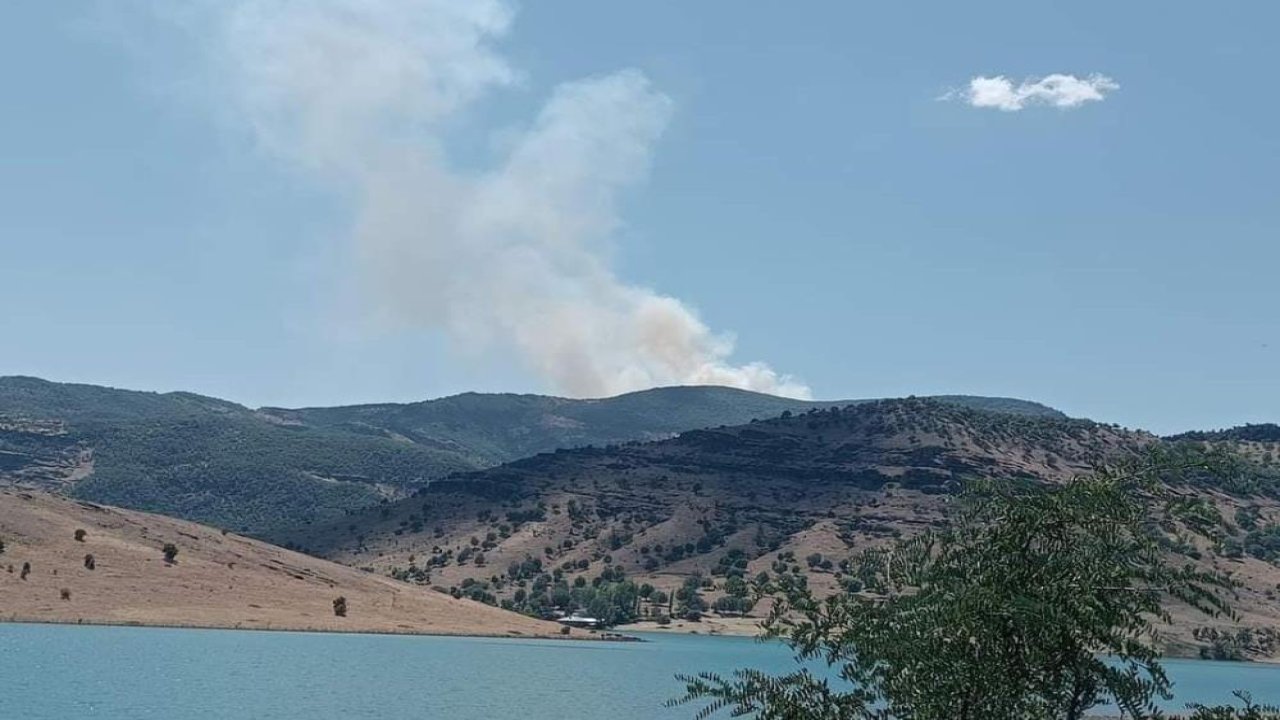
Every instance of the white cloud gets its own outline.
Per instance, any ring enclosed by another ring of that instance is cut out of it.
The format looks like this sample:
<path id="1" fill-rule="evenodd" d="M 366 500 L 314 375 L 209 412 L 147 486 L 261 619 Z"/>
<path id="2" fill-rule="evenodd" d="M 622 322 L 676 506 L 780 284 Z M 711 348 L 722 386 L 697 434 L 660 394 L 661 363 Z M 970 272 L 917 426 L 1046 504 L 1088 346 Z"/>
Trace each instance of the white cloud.
<path id="1" fill-rule="evenodd" d="M 516 82 L 521 75 L 495 48 L 515 16 L 511 3 L 500 0 L 194 0 L 202 12 L 179 23 L 204 45 L 210 78 L 220 89 L 212 100 L 252 134 L 266 153 L 345 188 L 356 207 L 353 249 L 382 314 L 402 322 L 445 330 L 462 345 L 495 351 L 514 350 L 557 391 L 576 396 L 599 396 L 670 384 L 718 384 L 786 395 L 808 396 L 809 388 L 761 363 L 732 364 L 733 338 L 713 332 L 682 301 L 620 279 L 607 262 L 607 246 L 622 222 L 617 210 L 622 193 L 646 177 L 653 148 L 672 115 L 673 103 L 640 72 L 628 70 L 561 83 L 493 168 L 464 171 L 448 160 L 449 127 L 478 120 L 471 111 L 479 100 Z M 150 0 L 160 11 L 170 0 Z"/>
<path id="2" fill-rule="evenodd" d="M 1006 76 L 980 76 L 972 78 L 966 89 L 947 93 L 942 99 L 961 99 L 972 107 L 981 108 L 994 108 L 1009 112 L 1020 111 L 1029 106 L 1044 105 L 1062 108 L 1074 108 L 1089 102 L 1098 102 L 1103 100 L 1109 92 L 1119 89 L 1119 85 L 1111 78 L 1098 74 L 1082 77 L 1064 74 L 1053 74 L 1040 78 L 1031 78 L 1016 85 Z"/>

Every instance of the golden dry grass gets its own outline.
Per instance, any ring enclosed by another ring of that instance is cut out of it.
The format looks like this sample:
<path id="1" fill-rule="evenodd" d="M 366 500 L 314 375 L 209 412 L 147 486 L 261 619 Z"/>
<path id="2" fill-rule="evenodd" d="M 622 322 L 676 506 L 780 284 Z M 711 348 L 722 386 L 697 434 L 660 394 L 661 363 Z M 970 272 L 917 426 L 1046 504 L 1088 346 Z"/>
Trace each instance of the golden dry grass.
<path id="1" fill-rule="evenodd" d="M 560 626 L 404 583 L 197 524 L 156 515 L 91 504 L 40 493 L 0 489 L 0 538 L 6 545 L 0 557 L 0 621 L 152 625 L 256 629 L 539 637 L 561 637 Z M 175 564 L 166 563 L 161 548 L 170 541 L 180 548 Z M 339 595 L 347 598 L 348 616 L 335 617 L 332 603 Z M 85 568 L 85 555 L 93 554 L 96 569 Z M 22 564 L 31 563 L 30 576 L 21 580 Z M 77 528 L 87 531 L 83 543 L 74 538 Z"/>

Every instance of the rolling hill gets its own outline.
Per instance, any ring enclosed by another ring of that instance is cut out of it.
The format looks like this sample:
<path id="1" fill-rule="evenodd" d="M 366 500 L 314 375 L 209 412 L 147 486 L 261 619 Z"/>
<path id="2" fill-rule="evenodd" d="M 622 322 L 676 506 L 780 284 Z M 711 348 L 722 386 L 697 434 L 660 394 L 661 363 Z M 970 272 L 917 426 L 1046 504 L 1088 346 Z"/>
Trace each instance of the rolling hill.
<path id="1" fill-rule="evenodd" d="M 946 521 L 950 498 L 972 476 L 1035 483 L 1060 481 L 1108 460 L 1159 446 L 1228 449 L 1245 460 L 1248 471 L 1224 484 L 1205 477 L 1178 480 L 1219 508 L 1224 519 L 1216 537 L 1207 541 L 1171 532 L 1168 550 L 1192 561 L 1230 569 L 1241 582 L 1242 626 L 1182 623 L 1170 635 L 1179 651 L 1268 658 L 1280 652 L 1276 592 L 1280 585 L 1280 444 L 1268 424 L 1167 438 L 1084 420 L 1027 401 L 957 396 L 876 401 L 802 402 L 724 388 L 664 388 L 599 400 L 571 400 L 544 396 L 467 394 L 418 403 L 294 409 L 248 407 L 187 393 L 142 393 L 21 378 L 0 378 L 0 484 L 55 491 L 78 499 L 132 506 L 244 530 L 327 559 L 373 572 L 366 578 L 435 588 L 453 596 L 537 616 L 571 607 L 617 622 L 691 614 L 674 599 L 691 582 L 726 614 L 701 628 L 733 625 L 744 581 L 762 574 L 796 574 L 821 592 L 835 588 L 853 552 Z M 69 511 L 121 513 L 34 493 L 26 494 Z M 0 495 L 0 519 L 22 496 Z M 71 612 L 41 596 L 39 612 Z M 136 535 L 153 559 L 156 534 Z M 37 537 L 29 518 L 19 536 Z M 132 522 L 145 527 L 169 521 L 158 519 Z"/>
<path id="2" fill-rule="evenodd" d="M 592 588 L 622 587 L 626 581 L 650 585 L 667 595 L 667 605 L 637 602 L 631 607 L 611 607 L 595 595 L 584 595 L 593 612 L 613 612 L 622 620 L 670 615 L 675 591 L 691 577 L 701 577 L 710 603 L 722 598 L 734 575 L 748 580 L 762 573 L 797 573 L 818 590 L 835 588 L 844 561 L 859 549 L 945 521 L 950 498 L 964 478 L 980 477 L 1032 482 L 1057 482 L 1107 460 L 1132 455 L 1163 441 L 1150 434 L 1087 421 L 995 413 L 924 399 L 907 399 L 827 408 L 729 427 L 689 431 L 667 440 L 541 454 L 483 471 L 458 474 L 431 484 L 412 497 L 332 523 L 301 528 L 284 539 L 290 544 L 325 557 L 448 590 L 458 595 L 538 614 Z M 1204 477 L 1179 480 L 1220 507 L 1226 519 L 1219 539 L 1211 543 L 1171 535 L 1170 550 L 1197 562 L 1223 563 L 1243 581 L 1241 608 L 1254 628 L 1270 627 L 1280 619 L 1275 596 L 1280 569 L 1280 477 L 1274 467 L 1256 466 L 1226 486 Z M 1202 639 L 1217 627 L 1185 625 L 1172 635 L 1185 650 L 1213 644 Z M 1260 641 L 1249 652 L 1266 655 L 1280 648 Z"/>
<path id="3" fill-rule="evenodd" d="M 258 532 L 303 518 L 336 516 L 349 509 L 365 507 L 449 472 L 477 467 L 468 459 L 452 452 L 389 439 L 283 425 L 236 404 L 186 393 L 154 394 L 80 385 L 57 384 L 30 378 L 4 378 L 0 380 L 0 483 L 67 493 L 76 497 L 206 522 L 245 532 Z"/>
<path id="4" fill-rule="evenodd" d="M 1184 440 L 1216 442 L 1221 441 L 1272 443 L 1280 443 L 1280 425 L 1273 423 L 1248 424 L 1227 429 L 1212 431 L 1193 431 L 1171 436 L 1170 440 Z"/>
<path id="5" fill-rule="evenodd" d="M 416 403 L 367 405 L 291 410 L 264 408 L 260 412 L 283 423 L 409 440 L 423 445 L 456 451 L 472 459 L 478 466 L 485 467 L 556 449 L 668 438 L 686 430 L 736 424 L 818 408 L 865 403 L 871 400 L 804 401 L 724 387 L 686 386 L 646 390 L 603 399 L 572 399 L 535 395 L 469 393 Z M 1037 403 L 1016 399 L 969 396 L 941 396 L 934 399 L 950 404 L 1031 417 L 1065 417 L 1061 412 Z"/>
<path id="6" fill-rule="evenodd" d="M 559 626 L 465 600 L 461 600 L 189 522 L 35 492 L 0 489 L 0 621 L 161 625 L 257 629 L 559 637 Z M 166 562 L 161 550 L 167 542 L 179 548 L 173 563 Z M 346 617 L 336 617 L 332 602 L 339 597 L 346 599 Z"/>
<path id="7" fill-rule="evenodd" d="M 0 484 L 62 492 L 80 498 L 186 518 L 265 537 L 295 524 L 330 521 L 389 499 L 399 499 L 438 478 L 560 448 L 669 437 L 683 430 L 729 424 L 832 405 L 799 401 L 725 388 L 701 387 L 663 388 L 599 400 L 573 400 L 545 396 L 468 394 L 417 403 L 305 409 L 253 408 L 190 393 L 148 393 L 19 377 L 0 377 Z M 1020 400 L 955 396 L 944 401 L 1029 416 L 1060 417 L 1050 408 Z"/>
<path id="8" fill-rule="evenodd" d="M 563 554 L 575 561 L 607 544 L 615 523 L 636 528 L 626 546 L 640 536 L 678 546 L 710 534 L 721 540 L 750 528 L 770 545 L 785 541 L 796 527 L 809 528 L 832 516 L 881 515 L 903 497 L 922 510 L 953 491 L 961 478 L 976 476 L 1049 480 L 1065 478 L 1111 456 L 1133 452 L 1156 440 L 1153 436 L 1082 420 L 1015 416 L 969 409 L 926 399 L 906 399 L 832 407 L 733 426 L 688 431 L 670 439 L 544 453 L 482 471 L 455 474 L 419 490 L 415 496 L 334 522 L 299 529 L 288 538 L 310 552 L 352 560 L 396 546 L 398 554 L 421 553 L 455 538 L 501 530 L 502 518 L 543 515 L 536 536 L 556 542 L 583 536 L 600 542 L 575 543 L 576 552 Z M 504 560 L 508 543 L 518 544 L 512 527 L 512 535 L 491 549 Z M 660 566 L 680 560 L 653 556 Z"/>

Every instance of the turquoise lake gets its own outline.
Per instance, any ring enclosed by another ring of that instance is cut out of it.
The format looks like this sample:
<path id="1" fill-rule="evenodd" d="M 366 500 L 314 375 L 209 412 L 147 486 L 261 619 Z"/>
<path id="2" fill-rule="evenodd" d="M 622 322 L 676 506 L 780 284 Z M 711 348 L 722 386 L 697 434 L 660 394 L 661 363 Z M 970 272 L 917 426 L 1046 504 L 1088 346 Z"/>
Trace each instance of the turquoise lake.
<path id="1" fill-rule="evenodd" d="M 207 719 L 288 720 L 448 718 L 453 719 L 519 718 L 523 720 L 582 719 L 637 720 L 693 717 L 693 708 L 666 709 L 661 703 L 681 690 L 674 673 L 751 667 L 778 672 L 793 666 L 785 648 L 738 638 L 648 635 L 644 644 L 199 630 L 0 624 L 0 718 L 20 720 L 68 720 L 81 718 L 183 720 Z M 1259 700 L 1280 703 L 1280 667 L 1194 661 L 1168 661 L 1177 696 L 1171 709 L 1190 701 L 1227 702 L 1233 689 L 1247 689 Z"/>

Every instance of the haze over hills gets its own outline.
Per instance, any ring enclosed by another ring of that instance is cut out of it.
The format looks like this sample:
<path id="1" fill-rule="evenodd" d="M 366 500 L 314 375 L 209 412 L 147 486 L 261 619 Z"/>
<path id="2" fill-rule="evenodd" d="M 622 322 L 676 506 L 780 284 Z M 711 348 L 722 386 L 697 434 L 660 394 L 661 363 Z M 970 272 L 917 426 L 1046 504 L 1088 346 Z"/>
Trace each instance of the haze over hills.
<path id="1" fill-rule="evenodd" d="M 168 514 L 255 534 L 270 534 L 295 523 L 324 521 L 408 494 L 427 483 L 455 472 L 484 468 L 532 454 L 561 448 L 663 438 L 688 429 L 746 422 L 779 414 L 864 401 L 808 402 L 721 387 L 665 387 L 601 400 L 576 400 L 534 395 L 488 395 L 472 393 L 418 403 L 299 409 L 253 408 L 190 393 L 150 393 L 16 377 L 0 377 L 0 483 L 53 490 L 92 500 Z M 1036 403 L 1012 399 L 952 396 L 947 402 L 1033 416 L 1060 417 L 1061 413 Z"/>
<path id="2" fill-rule="evenodd" d="M 282 539 L 310 552 L 537 615 L 583 588 L 614 587 L 623 578 L 671 593 L 696 573 L 709 580 L 708 600 L 720 598 L 734 574 L 748 580 L 762 573 L 803 575 L 814 588 L 831 590 L 841 576 L 841 564 L 856 550 L 944 522 L 950 499 L 964 479 L 978 477 L 1034 482 L 1058 482 L 1106 461 L 1135 455 L 1156 444 L 1192 451 L 1201 445 L 1164 441 L 1150 434 L 1082 420 L 1000 414 L 919 398 L 820 409 L 731 427 L 690 431 L 663 441 L 555 452 L 437 481 L 409 498 L 326 525 L 312 525 Z M 1254 455 L 1257 462 L 1224 484 L 1201 476 L 1177 480 L 1221 509 L 1225 519 L 1218 540 L 1208 543 L 1174 532 L 1168 549 L 1193 561 L 1229 567 L 1243 583 L 1241 604 L 1247 623 L 1261 629 L 1280 619 L 1274 596 L 1280 576 L 1280 480 L 1280 443 Z M 1206 645 L 1201 625 L 1181 625 L 1173 634 L 1184 650 Z M 1269 654 L 1278 648 L 1260 640 L 1242 653 Z M 671 612 L 668 607 L 641 607 L 639 618 Z"/>

